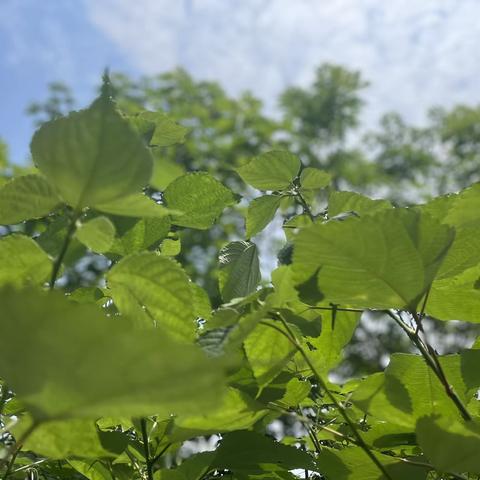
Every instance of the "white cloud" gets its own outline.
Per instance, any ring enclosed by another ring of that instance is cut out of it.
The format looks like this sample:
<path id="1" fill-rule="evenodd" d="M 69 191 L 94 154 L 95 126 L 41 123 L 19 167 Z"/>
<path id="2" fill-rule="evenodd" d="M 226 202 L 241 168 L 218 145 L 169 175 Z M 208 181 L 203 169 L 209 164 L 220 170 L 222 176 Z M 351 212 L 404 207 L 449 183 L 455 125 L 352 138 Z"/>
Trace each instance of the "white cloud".
<path id="1" fill-rule="evenodd" d="M 397 109 L 414 121 L 421 119 L 426 109 L 433 104 L 450 105 L 457 102 L 480 102 L 480 89 L 476 86 L 480 71 L 480 54 L 478 46 L 480 37 L 480 3 L 476 0 L 332 0 L 158 0 L 85 0 L 90 20 L 121 49 L 142 73 L 153 74 L 183 65 L 200 78 L 218 79 L 232 93 L 249 88 L 272 105 L 277 94 L 287 85 L 308 83 L 315 67 L 322 62 L 329 61 L 360 69 L 373 84 L 365 95 L 368 102 L 367 117 L 370 121 L 386 110 Z"/>
<path id="2" fill-rule="evenodd" d="M 68 31 L 56 15 L 59 11 L 53 5 L 45 4 L 38 6 L 30 0 L 4 0 L 0 6 L 0 31 L 5 35 L 6 41 L 0 55 L 8 68 L 15 69 L 25 69 L 26 64 L 31 69 L 41 67 L 49 70 L 51 78 L 73 79 L 75 67 L 75 60 L 72 56 L 68 35 Z M 68 7 L 62 6 L 63 11 L 67 11 Z"/>

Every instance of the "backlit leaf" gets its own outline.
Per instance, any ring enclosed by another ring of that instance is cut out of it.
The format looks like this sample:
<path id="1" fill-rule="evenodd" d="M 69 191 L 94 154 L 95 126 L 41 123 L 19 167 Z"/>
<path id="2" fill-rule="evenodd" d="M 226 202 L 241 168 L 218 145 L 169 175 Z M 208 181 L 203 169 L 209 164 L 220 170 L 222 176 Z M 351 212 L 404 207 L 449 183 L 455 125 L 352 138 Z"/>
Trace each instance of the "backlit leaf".
<path id="1" fill-rule="evenodd" d="M 152 252 L 128 255 L 111 269 L 107 276 L 107 280 L 112 296 L 120 311 L 128 315 L 138 315 L 140 311 L 148 319 L 150 324 L 155 324 L 170 335 L 186 340 L 193 340 L 195 333 L 195 318 L 191 299 L 192 295 L 189 279 L 181 268 L 175 261 Z"/>
<path id="2" fill-rule="evenodd" d="M 480 447 L 480 426 L 475 422 L 467 422 L 445 417 L 426 416 L 419 419 L 417 423 L 416 433 L 418 442 L 427 457 L 436 468 L 441 471 L 480 473 L 480 458 L 478 454 Z"/>
<path id="3" fill-rule="evenodd" d="M 277 376 L 296 352 L 296 348 L 292 344 L 285 336 L 273 328 L 263 324 L 258 324 L 253 331 L 249 334 L 244 343 L 245 352 L 258 384 L 261 387 L 265 386 Z"/>
<path id="4" fill-rule="evenodd" d="M 152 157 L 144 142 L 128 123 L 116 110 L 113 103 L 106 95 L 102 95 L 87 109 L 72 113 L 43 124 L 33 137 L 31 144 L 31 151 L 34 162 L 52 185 L 56 187 L 65 201 L 76 209 L 88 206 L 94 206 L 116 200 L 137 192 L 149 181 L 152 171 Z"/>
<path id="5" fill-rule="evenodd" d="M 298 174 L 300 169 L 300 160 L 294 155 L 286 151 L 274 150 L 253 158 L 247 163 L 238 168 L 237 171 L 243 180 L 248 184 L 260 190 L 283 190 L 288 188 Z"/>
<path id="6" fill-rule="evenodd" d="M 115 228 L 111 221 L 106 216 L 100 216 L 81 224 L 77 229 L 76 234 L 77 239 L 91 250 L 98 253 L 103 253 L 109 250 L 113 243 L 115 236 Z"/>
<path id="7" fill-rule="evenodd" d="M 254 199 L 249 205 L 246 216 L 246 237 L 250 238 L 254 236 L 264 229 L 272 220 L 278 208 L 282 197 L 270 195 L 267 195 Z"/>
<path id="8" fill-rule="evenodd" d="M 317 168 L 311 167 L 307 167 L 302 170 L 300 177 L 300 183 L 302 190 L 316 190 L 324 188 L 328 186 L 331 180 L 331 175 L 324 171 Z"/>
<path id="9" fill-rule="evenodd" d="M 331 218 L 342 213 L 351 211 L 355 212 L 360 216 L 376 213 L 380 211 L 393 208 L 392 204 L 386 200 L 374 200 L 360 194 L 354 192 L 344 191 L 333 191 L 329 197 L 328 206 L 328 213 Z"/>
<path id="10" fill-rule="evenodd" d="M 0 324 L 0 337 L 9 339 L 0 350 L 0 374 L 28 408 L 36 421 L 81 417 L 95 419 L 102 416 L 135 417 L 153 415 L 167 417 L 172 413 L 194 413 L 214 406 L 221 396 L 222 371 L 196 347 L 173 342 L 159 329 L 134 329 L 124 317 L 106 317 L 96 306 L 76 304 L 56 293 L 42 294 L 31 291 L 17 293 L 6 291 L 1 295 L 2 317 Z M 22 349 L 22 362 L 18 361 L 19 345 Z"/>
<path id="11" fill-rule="evenodd" d="M 223 300 L 227 302 L 235 298 L 243 297 L 255 291 L 261 277 L 257 249 L 256 245 L 251 242 L 242 242 L 238 241 L 230 243 L 220 251 L 219 258 L 220 267 L 219 276 L 220 291 L 222 295 Z"/>
<path id="12" fill-rule="evenodd" d="M 50 274 L 52 269 L 52 263 L 49 257 L 39 246 L 35 241 L 28 237 L 18 234 L 13 234 L 0 239 L 0 286 L 7 284 L 18 286 L 30 284 L 39 284 L 46 280 Z"/>
<path id="13" fill-rule="evenodd" d="M 96 205 L 96 209 L 102 212 L 122 216 L 145 218 L 161 218 L 169 215 L 170 211 L 163 206 L 156 203 L 148 197 L 142 194 L 136 194 L 124 197 L 108 203 L 103 203 Z"/>
<path id="14" fill-rule="evenodd" d="M 164 193 L 164 198 L 168 208 L 180 212 L 182 215 L 173 215 L 172 219 L 172 223 L 181 226 L 202 229 L 207 229 L 212 226 L 215 221 L 221 214 L 225 208 L 234 204 L 236 200 L 232 192 L 220 182 L 208 174 L 203 172 L 191 173 L 177 178 L 169 184 Z"/>
<path id="15" fill-rule="evenodd" d="M 321 224 L 316 224 L 302 230 L 295 239 L 293 269 L 297 284 L 305 282 L 318 270 L 317 280 L 320 291 L 330 302 L 365 308 L 415 308 L 433 280 L 454 238 L 453 229 L 439 223 L 431 217 L 406 209 L 395 209 L 359 218 L 353 216 L 342 222 L 333 221 Z"/>
<path id="16" fill-rule="evenodd" d="M 48 182 L 40 175 L 31 174 L 14 178 L 6 183 L 0 190 L 0 224 L 15 224 L 33 218 L 40 218 L 46 216 L 52 211 L 62 202 L 56 192 Z"/>

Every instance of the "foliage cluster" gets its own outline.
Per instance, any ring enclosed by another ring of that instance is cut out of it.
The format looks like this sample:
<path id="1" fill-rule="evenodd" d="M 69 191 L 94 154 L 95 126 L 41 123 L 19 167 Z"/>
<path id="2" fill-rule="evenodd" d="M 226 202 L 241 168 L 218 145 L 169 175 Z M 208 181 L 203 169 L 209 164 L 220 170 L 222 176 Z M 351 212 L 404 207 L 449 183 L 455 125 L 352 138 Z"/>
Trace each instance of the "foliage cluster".
<path id="1" fill-rule="evenodd" d="M 480 385 L 480 344 L 451 355 L 438 355 L 424 327 L 426 317 L 477 323 L 480 303 L 480 184 L 406 208 L 333 187 L 331 174 L 301 160 L 297 154 L 280 148 L 243 158 L 230 185 L 184 161 L 192 171 L 183 171 L 168 154 L 170 148 L 185 141 L 186 129 L 162 112 L 123 108 L 113 102 L 111 84 L 105 78 L 100 96 L 86 109 L 43 123 L 30 142 L 34 168 L 20 171 L 5 163 L 0 198 L 0 219 L 4 235 L 0 238 L 1 288 L 0 408 L 2 435 L 0 462 L 2 478 L 193 480 L 227 478 L 242 480 L 311 478 L 371 480 L 479 478 L 480 405 L 476 395 Z M 400 327 L 416 352 L 393 355 L 386 371 L 343 384 L 335 383 L 329 373 L 342 359 L 342 348 L 349 342 L 361 315 L 375 315 Z M 220 298 L 212 299 L 202 284 L 191 279 L 186 269 L 184 233 L 221 230 L 218 218 L 237 210 L 243 183 L 261 193 L 244 207 L 245 229 L 242 238 L 229 238 L 219 250 L 215 274 Z M 284 214 L 285 245 L 270 279 L 262 282 L 255 236 L 268 226 L 278 211 Z M 94 271 L 77 282 L 71 280 L 88 251 Z M 202 444 L 216 447 L 199 453 Z"/>

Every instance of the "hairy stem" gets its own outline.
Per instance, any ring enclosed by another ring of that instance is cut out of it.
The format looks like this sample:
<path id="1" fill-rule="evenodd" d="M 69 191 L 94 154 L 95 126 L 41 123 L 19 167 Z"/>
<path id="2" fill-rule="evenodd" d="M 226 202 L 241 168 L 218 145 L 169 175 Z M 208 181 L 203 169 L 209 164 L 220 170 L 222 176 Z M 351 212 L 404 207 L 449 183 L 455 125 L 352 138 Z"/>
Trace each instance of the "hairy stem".
<path id="1" fill-rule="evenodd" d="M 23 433 L 20 437 L 16 442 L 14 446 L 7 454 L 3 460 L 0 460 L 0 467 L 7 464 L 7 469 L 3 477 L 4 480 L 9 476 L 11 472 L 15 462 L 15 460 L 23 445 L 28 438 L 33 432 L 37 428 L 38 424 L 33 422 Z M 10 455 L 11 455 L 10 460 L 7 460 Z"/>
<path id="2" fill-rule="evenodd" d="M 49 284 L 49 289 L 53 290 L 56 281 L 63 261 L 67 251 L 76 229 L 76 223 L 81 213 L 80 212 L 76 212 L 72 215 L 65 239 L 59 254 L 54 263 Z"/>
<path id="3" fill-rule="evenodd" d="M 8 386 L 4 383 L 1 387 L 0 406 L 0 419 L 1 421 L 1 416 L 3 412 L 3 410 L 8 399 L 8 392 L 9 394 Z"/>
<path id="4" fill-rule="evenodd" d="M 303 358 L 316 378 L 319 385 L 325 392 L 332 403 L 338 410 L 346 423 L 350 428 L 355 439 L 358 445 L 366 454 L 376 466 L 386 479 L 392 480 L 392 478 L 383 465 L 374 454 L 370 448 L 363 439 L 354 422 L 350 418 L 343 404 L 338 401 L 334 395 L 329 389 L 326 383 L 302 347 L 296 339 L 294 334 L 287 323 L 279 313 L 276 317 L 280 320 L 286 331 L 284 334 L 295 347 Z"/>
<path id="5" fill-rule="evenodd" d="M 362 313 L 366 310 L 365 309 L 355 308 L 346 308 L 334 306 L 330 307 L 326 306 L 312 306 L 307 309 L 309 310 L 319 310 L 336 311 L 349 312 Z"/>
<path id="6" fill-rule="evenodd" d="M 168 443 L 156 456 L 152 458 L 150 462 L 152 466 L 159 460 L 168 449 L 171 445 L 171 443 Z"/>
<path id="7" fill-rule="evenodd" d="M 315 219 L 315 218 L 309 206 L 304 198 L 300 192 L 301 191 L 296 190 L 295 194 L 295 198 L 302 207 L 304 211 L 308 216 L 313 223 Z"/>
<path id="8" fill-rule="evenodd" d="M 141 430 L 142 438 L 144 449 L 144 454 L 146 462 L 147 476 L 148 480 L 153 480 L 153 464 L 151 461 L 150 457 L 149 442 L 147 430 L 147 426 L 146 419 L 142 417 L 141 422 Z"/>
<path id="9" fill-rule="evenodd" d="M 387 310 L 386 313 L 403 329 L 420 352 L 424 358 L 426 363 L 435 374 L 443 386 L 447 395 L 452 401 L 460 413 L 463 419 L 467 421 L 473 420 L 466 407 L 449 382 L 435 350 L 426 340 L 424 334 L 424 340 L 419 336 L 419 332 L 425 333 L 421 322 L 421 317 L 415 312 L 411 314 L 416 322 L 417 328 L 413 329 L 409 327 L 391 311 Z"/>

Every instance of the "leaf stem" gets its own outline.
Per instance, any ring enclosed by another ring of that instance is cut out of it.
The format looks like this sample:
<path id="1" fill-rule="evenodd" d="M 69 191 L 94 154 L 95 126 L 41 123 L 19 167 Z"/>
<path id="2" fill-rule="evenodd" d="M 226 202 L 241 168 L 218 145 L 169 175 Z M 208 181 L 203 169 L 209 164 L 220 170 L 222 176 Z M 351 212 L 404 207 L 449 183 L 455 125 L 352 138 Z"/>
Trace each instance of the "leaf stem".
<path id="1" fill-rule="evenodd" d="M 464 420 L 471 422 L 472 418 L 466 407 L 452 387 L 447 378 L 438 356 L 434 348 L 427 342 L 421 321 L 421 319 L 416 312 L 410 312 L 416 322 L 417 328 L 413 329 L 408 326 L 390 310 L 386 310 L 387 315 L 391 317 L 406 333 L 418 349 L 424 358 L 427 364 L 437 377 L 443 386 L 447 395 L 455 405 Z M 424 334 L 424 340 L 419 335 L 420 331 Z"/>
<path id="2" fill-rule="evenodd" d="M 328 388 L 326 383 L 321 376 L 315 366 L 311 361 L 309 357 L 296 339 L 294 334 L 285 320 L 278 312 L 276 317 L 280 320 L 287 333 L 286 336 L 295 347 L 303 358 L 316 378 L 320 386 L 325 392 L 332 403 L 338 410 L 345 421 L 350 428 L 355 439 L 358 445 L 366 454 L 376 466 L 386 479 L 392 480 L 392 478 L 386 469 L 374 454 L 370 448 L 363 439 L 354 422 L 350 418 L 344 405 L 338 401 L 332 392 Z"/>
<path id="3" fill-rule="evenodd" d="M 299 190 L 295 189 L 295 199 L 297 199 L 300 205 L 303 207 L 304 213 L 306 213 L 312 222 L 314 222 L 315 218 L 310 208 L 305 199 L 302 195 Z"/>
<path id="4" fill-rule="evenodd" d="M 321 310 L 336 311 L 351 312 L 362 313 L 366 310 L 365 309 L 355 308 L 349 308 L 333 306 L 332 307 L 322 306 L 312 306 L 307 309 L 309 310 Z"/>
<path id="5" fill-rule="evenodd" d="M 16 458 L 22 447 L 24 443 L 37 427 L 38 423 L 33 422 L 23 433 L 20 437 L 16 442 L 14 448 L 10 449 L 4 460 L 0 460 L 0 466 L 7 463 L 6 458 L 8 458 L 9 454 L 12 455 L 10 461 L 8 461 L 7 469 L 3 477 L 4 480 L 9 476 L 14 465 Z"/>
<path id="6" fill-rule="evenodd" d="M 153 464 L 151 461 L 150 457 L 149 442 L 147 430 L 147 426 L 146 419 L 142 418 L 140 422 L 141 424 L 141 430 L 142 438 L 144 449 L 144 454 L 146 462 L 147 476 L 148 480 L 153 480 Z"/>
<path id="7" fill-rule="evenodd" d="M 1 386 L 0 406 L 0 419 L 3 412 L 3 410 L 5 406 L 8 399 L 9 390 L 7 385 L 4 382 Z"/>
<path id="8" fill-rule="evenodd" d="M 82 213 L 77 211 L 72 214 L 71 220 L 69 225 L 65 239 L 59 254 L 54 263 L 50 280 L 49 285 L 49 289 L 53 290 L 59 272 L 64 258 L 66 254 L 71 241 L 75 232 L 76 227 L 76 223 L 81 214 Z"/>
<path id="9" fill-rule="evenodd" d="M 14 451 L 8 464 L 3 479 L 6 480 L 12 472 L 13 467 L 17 456 L 20 450 L 20 448 L 19 448 Z"/>
<path id="10" fill-rule="evenodd" d="M 170 443 L 168 443 L 151 461 L 152 466 L 159 460 L 172 444 Z"/>

